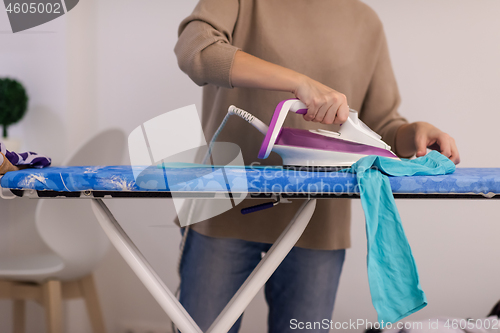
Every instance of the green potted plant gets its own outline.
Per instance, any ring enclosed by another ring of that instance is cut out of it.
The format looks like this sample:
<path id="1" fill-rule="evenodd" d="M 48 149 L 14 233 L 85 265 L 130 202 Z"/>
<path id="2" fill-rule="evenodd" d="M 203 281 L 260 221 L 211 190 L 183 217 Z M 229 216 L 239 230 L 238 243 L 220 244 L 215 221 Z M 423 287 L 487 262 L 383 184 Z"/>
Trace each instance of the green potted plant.
<path id="1" fill-rule="evenodd" d="M 15 151 L 19 149 L 19 143 L 13 140 L 8 137 L 8 130 L 9 126 L 16 123 L 21 120 L 27 111 L 28 101 L 28 97 L 25 89 L 21 83 L 13 79 L 7 78 L 0 78 L 0 122 L 2 133 L 2 137 L 1 141 L 6 145 L 7 149 Z"/>

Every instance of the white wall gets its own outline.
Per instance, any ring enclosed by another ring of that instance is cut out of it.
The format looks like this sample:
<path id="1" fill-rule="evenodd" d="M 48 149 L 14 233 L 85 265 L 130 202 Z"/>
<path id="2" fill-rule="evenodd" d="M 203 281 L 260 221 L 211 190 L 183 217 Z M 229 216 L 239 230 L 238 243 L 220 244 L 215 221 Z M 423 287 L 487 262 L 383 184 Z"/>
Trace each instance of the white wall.
<path id="1" fill-rule="evenodd" d="M 497 112 L 497 92 L 500 86 L 500 24 L 498 17 L 500 3 L 488 0 L 472 1 L 431 0 L 419 1 L 383 1 L 367 0 L 366 2 L 376 10 L 384 23 L 394 68 L 403 100 L 400 110 L 410 121 L 425 120 L 431 122 L 455 137 L 461 156 L 461 167 L 499 167 L 500 157 L 494 153 L 496 125 L 500 118 Z M 397 205 L 419 269 L 422 284 L 430 305 L 407 319 L 413 320 L 445 315 L 467 318 L 479 318 L 485 315 L 500 297 L 500 288 L 498 284 L 500 243 L 498 239 L 500 228 L 497 222 L 498 203 L 494 201 L 440 201 L 398 200 Z M 360 318 L 375 321 L 376 314 L 370 303 L 365 264 L 366 251 L 361 207 L 358 200 L 355 204 L 353 219 L 353 248 L 349 250 L 338 297 L 334 320 L 341 321 Z"/>
<path id="2" fill-rule="evenodd" d="M 14 74 L 25 82 L 31 97 L 30 112 L 25 120 L 11 132 L 25 139 L 26 148 L 43 151 L 59 160 L 84 137 L 106 127 L 121 127 L 128 133 L 140 123 L 164 112 L 193 103 L 200 107 L 201 90 L 178 69 L 173 52 L 178 24 L 192 9 L 197 1 L 85 0 L 64 17 L 34 29 L 53 33 L 0 34 L 0 75 Z M 394 67 L 403 100 L 400 111 L 411 121 L 428 120 L 456 137 L 462 159 L 461 167 L 500 167 L 500 157 L 496 153 L 497 97 L 500 86 L 500 22 L 498 18 L 500 3 L 494 0 L 365 0 L 377 11 L 385 25 Z M 500 296 L 498 255 L 500 248 L 498 241 L 499 229 L 495 212 L 498 206 L 496 201 L 414 201 L 398 200 L 397 204 L 421 274 L 421 282 L 429 300 L 429 306 L 408 319 L 420 319 L 440 315 L 450 315 L 475 318 L 483 316 Z M 114 202 L 113 210 L 169 287 L 176 288 L 177 280 L 175 269 L 179 237 L 178 229 L 172 226 L 173 208 L 169 201 L 126 200 Z M 168 318 L 113 249 L 95 274 L 109 330 L 116 333 L 121 322 L 168 323 Z M 353 216 L 353 246 L 348 252 L 340 287 L 334 319 L 338 322 L 361 318 L 376 321 L 376 315 L 371 303 L 366 276 L 364 222 L 360 202 L 355 200 Z M 265 308 L 263 298 L 260 294 L 245 314 L 243 332 L 265 332 Z M 90 332 L 81 302 L 74 300 L 69 309 L 69 332 Z M 0 304 L 0 333 L 9 332 L 9 304 L 3 300 Z M 0 241 L 13 239 L 5 220 L 2 214 L 0 226 Z M 40 324 L 41 315 L 33 305 L 34 321 L 30 332 L 41 332 L 33 328 Z M 2 12 L 0 30 L 9 30 Z M 11 248 L 0 242 L 1 252 Z M 47 60 L 34 62 L 35 55 Z M 0 202 L 1 212 L 8 207 Z"/>
<path id="3" fill-rule="evenodd" d="M 98 126 L 102 128 L 119 126 L 129 133 L 137 126 L 156 116 L 177 108 L 194 103 L 201 109 L 201 89 L 192 83 L 189 78 L 179 70 L 173 49 L 177 36 L 177 28 L 181 20 L 191 12 L 197 1 L 161 1 L 157 0 L 144 2 L 116 0 L 96 2 L 97 58 L 97 83 Z M 177 289 L 178 280 L 176 270 L 180 230 L 172 224 L 175 213 L 172 203 L 166 199 L 157 200 L 129 200 L 121 202 L 114 202 L 114 210 L 133 239 L 168 286 L 173 290 Z M 118 255 L 113 251 L 97 273 L 103 288 L 103 301 L 109 312 L 110 329 L 128 322 L 146 322 L 162 324 L 169 327 L 169 319 Z"/>
<path id="4" fill-rule="evenodd" d="M 28 149 L 46 154 L 52 157 L 55 163 L 60 163 L 67 151 L 66 140 L 67 136 L 66 125 L 67 88 L 66 55 L 63 51 L 66 44 L 66 23 L 64 17 L 28 31 L 16 34 L 12 34 L 4 7 L 0 5 L 0 65 L 0 77 L 8 76 L 17 79 L 23 83 L 29 96 L 29 110 L 22 122 L 9 128 L 9 135 L 13 138 L 22 139 L 23 149 Z M 36 231 L 34 225 L 34 210 L 37 202 L 20 201 L 22 200 L 10 201 L 0 200 L 0 255 L 27 253 L 43 249 L 44 245 L 36 236 Z M 9 302 L 0 300 L 0 332 L 11 332 L 11 307 Z M 28 311 L 33 319 L 27 327 L 30 332 L 36 332 L 43 318 L 43 313 L 40 306 L 30 302 L 28 306 Z"/>

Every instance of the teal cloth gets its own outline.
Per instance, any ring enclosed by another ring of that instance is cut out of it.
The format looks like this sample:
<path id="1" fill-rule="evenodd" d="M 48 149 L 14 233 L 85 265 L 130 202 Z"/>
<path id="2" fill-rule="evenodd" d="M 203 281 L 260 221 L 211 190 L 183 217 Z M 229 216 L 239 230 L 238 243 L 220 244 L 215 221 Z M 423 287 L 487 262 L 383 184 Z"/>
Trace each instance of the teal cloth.
<path id="1" fill-rule="evenodd" d="M 378 314 L 378 322 L 385 327 L 388 322 L 394 323 L 419 310 L 427 305 L 427 299 L 420 285 L 418 272 L 411 249 L 402 226 L 400 217 L 393 196 L 388 176 L 408 176 L 441 175 L 455 172 L 455 164 L 437 151 L 431 151 L 426 156 L 410 160 L 398 160 L 373 155 L 362 158 L 352 166 L 349 172 L 356 173 L 357 182 L 360 189 L 361 200 L 365 215 L 367 242 L 367 268 L 372 302 Z"/>

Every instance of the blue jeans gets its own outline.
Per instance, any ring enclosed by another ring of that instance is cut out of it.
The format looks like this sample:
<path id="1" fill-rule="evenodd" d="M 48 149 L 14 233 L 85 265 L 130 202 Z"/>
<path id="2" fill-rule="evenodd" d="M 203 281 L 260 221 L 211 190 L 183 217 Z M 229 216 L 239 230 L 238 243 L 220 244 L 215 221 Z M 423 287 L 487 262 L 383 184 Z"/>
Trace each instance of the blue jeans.
<path id="1" fill-rule="evenodd" d="M 208 237 L 189 229 L 181 265 L 181 282 L 180 301 L 202 330 L 206 331 L 259 262 L 262 254 L 270 249 L 271 244 L 253 242 L 236 239 Z M 265 285 L 265 297 L 269 306 L 268 333 L 300 332 L 300 329 L 291 329 L 300 322 L 322 322 L 325 318 L 329 321 L 332 315 L 338 285 L 345 256 L 345 250 L 313 250 L 294 247 Z M 328 329 L 318 327 L 314 329 L 304 329 L 303 332 L 328 332 Z M 230 333 L 238 332 L 241 322 L 241 316 L 231 329 Z"/>

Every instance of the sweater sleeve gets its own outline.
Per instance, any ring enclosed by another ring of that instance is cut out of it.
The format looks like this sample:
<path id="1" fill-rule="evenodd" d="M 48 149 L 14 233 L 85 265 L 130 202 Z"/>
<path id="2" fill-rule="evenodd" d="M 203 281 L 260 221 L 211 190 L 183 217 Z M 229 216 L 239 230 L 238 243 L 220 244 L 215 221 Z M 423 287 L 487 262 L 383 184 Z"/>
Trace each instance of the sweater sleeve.
<path id="1" fill-rule="evenodd" d="M 398 108 L 400 104 L 401 100 L 391 63 L 386 38 L 382 28 L 381 33 L 381 41 L 376 65 L 367 93 L 365 97 L 360 115 L 365 123 L 377 133 L 382 136 L 382 140 L 391 146 L 394 152 L 395 144 L 396 133 L 400 126 L 408 121 L 398 113 Z"/>
<path id="2" fill-rule="evenodd" d="M 174 50 L 180 69 L 184 72 L 197 84 L 201 86 L 211 84 L 232 89 L 231 76 L 231 69 L 235 54 L 239 48 L 232 45 L 232 34 L 238 17 L 239 5 L 239 0 L 201 0 L 196 7 L 191 15 L 181 22 L 178 33 L 179 37 Z"/>

